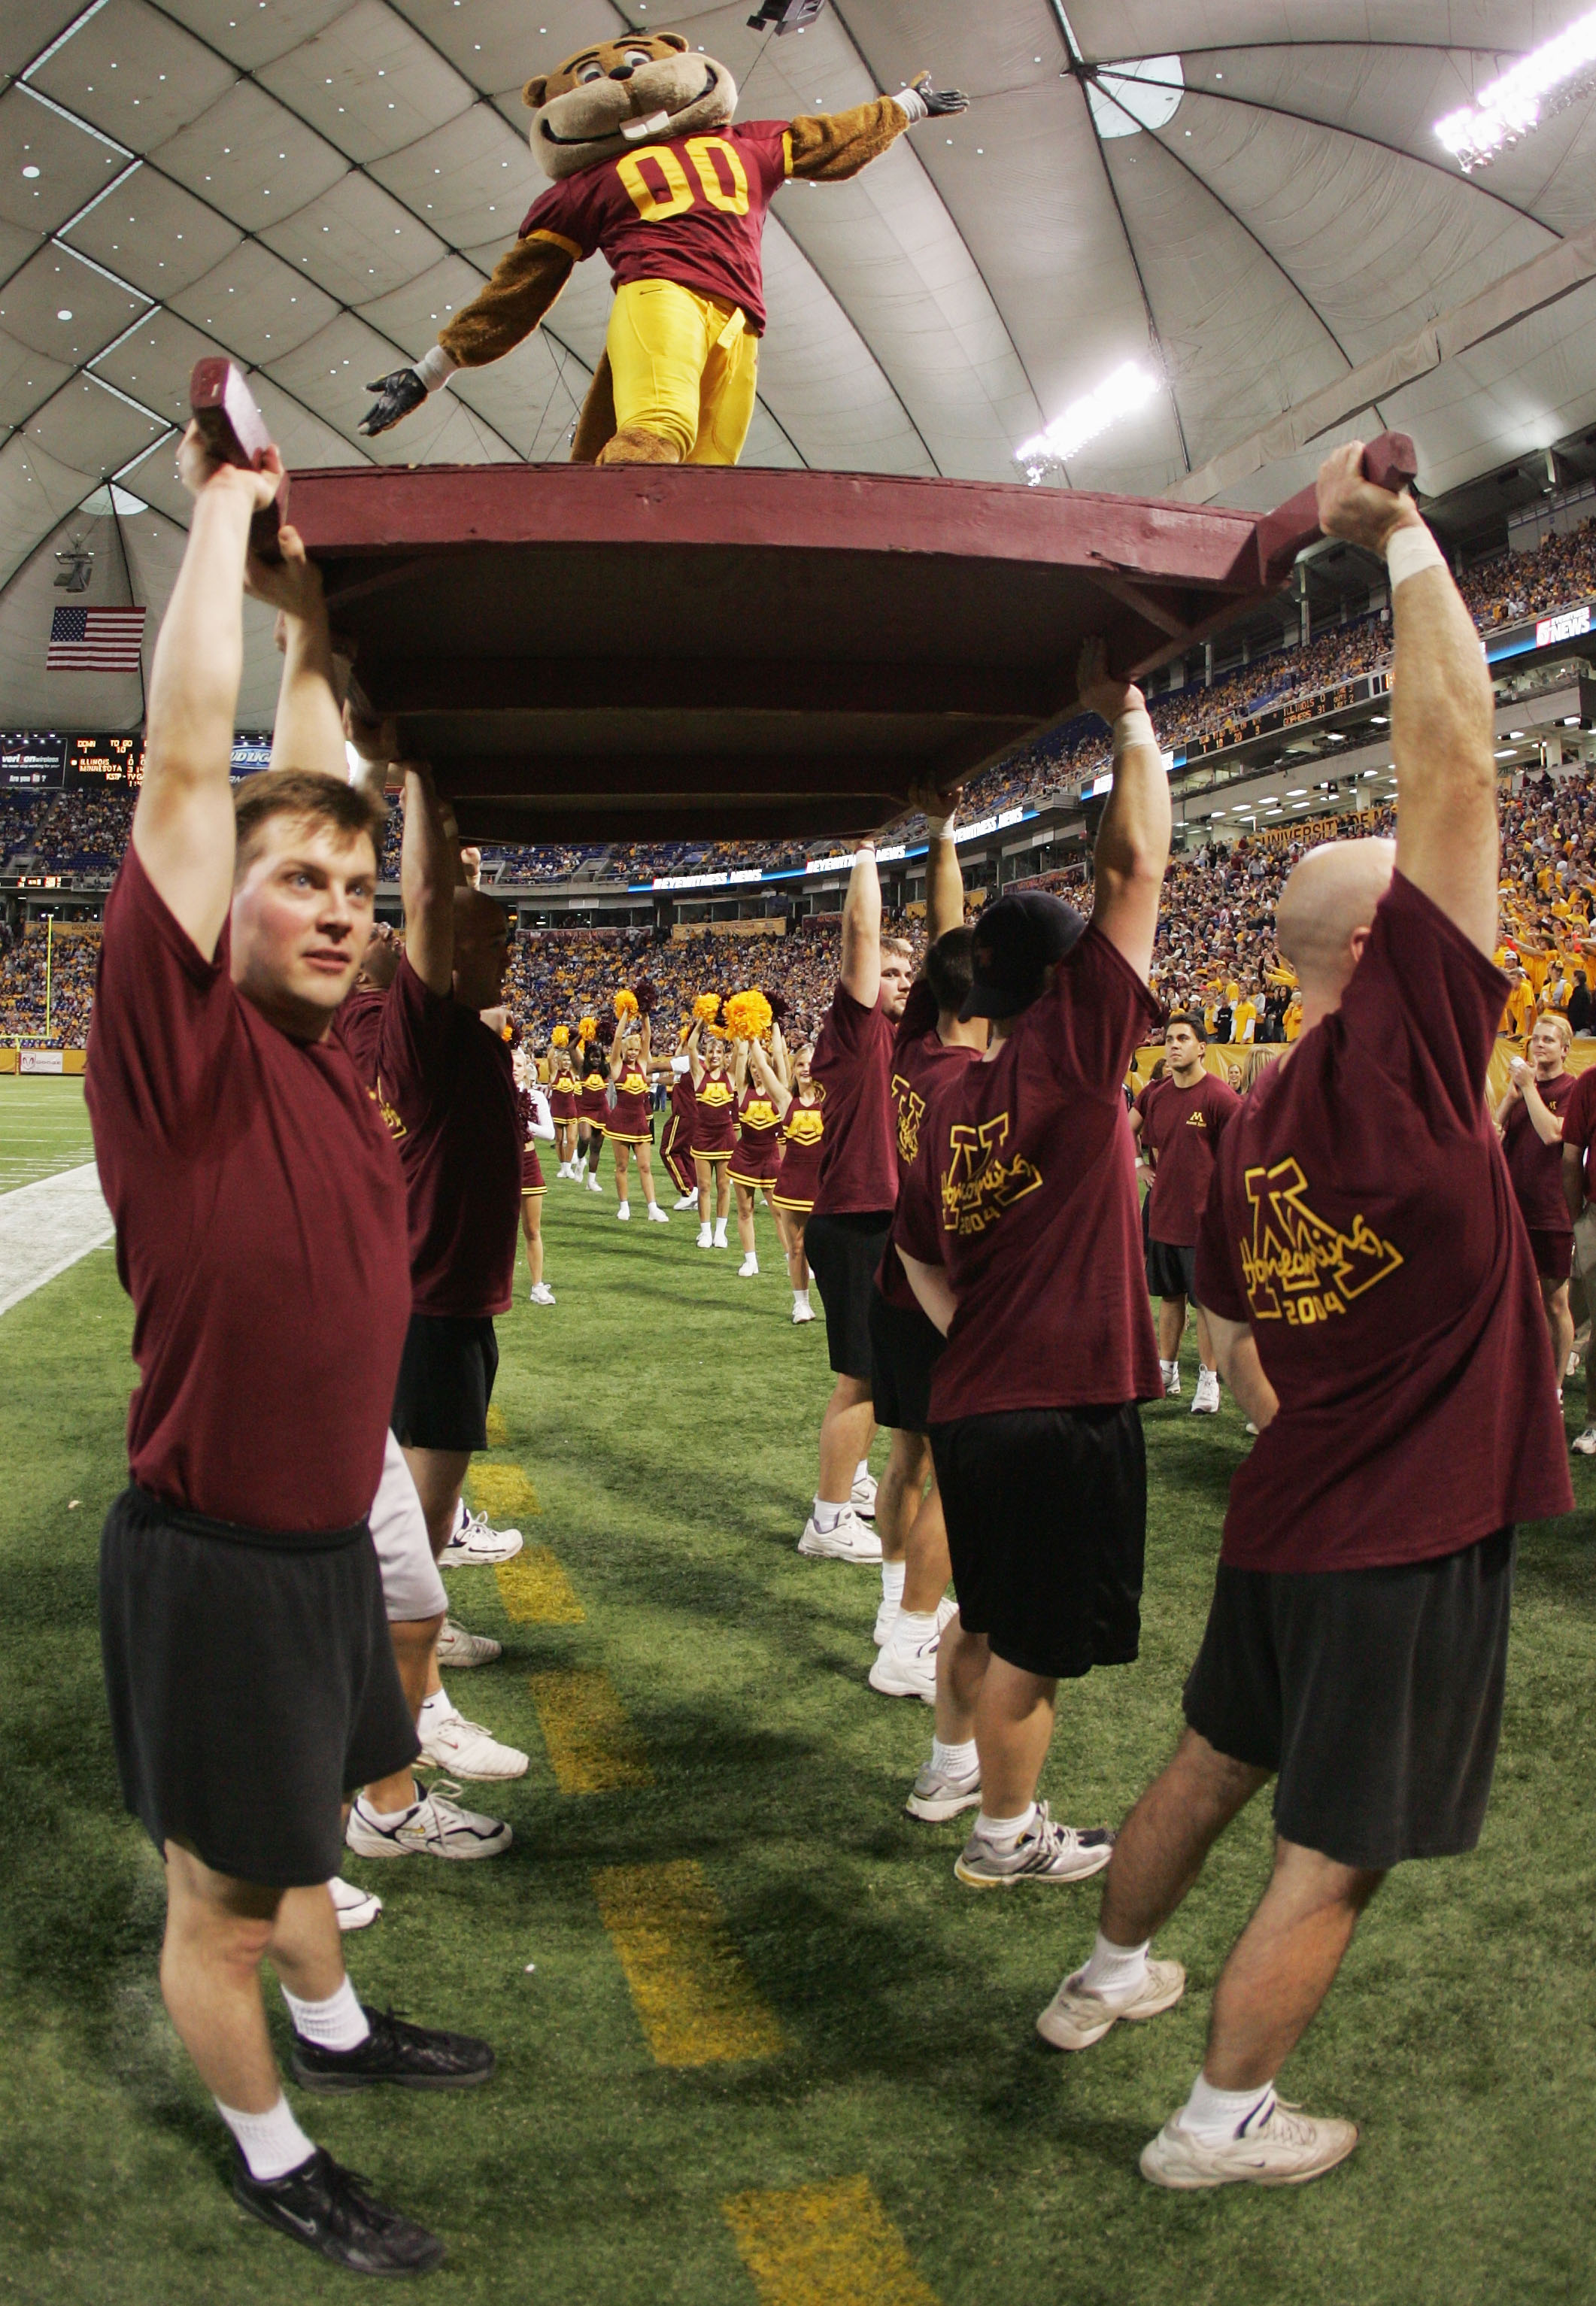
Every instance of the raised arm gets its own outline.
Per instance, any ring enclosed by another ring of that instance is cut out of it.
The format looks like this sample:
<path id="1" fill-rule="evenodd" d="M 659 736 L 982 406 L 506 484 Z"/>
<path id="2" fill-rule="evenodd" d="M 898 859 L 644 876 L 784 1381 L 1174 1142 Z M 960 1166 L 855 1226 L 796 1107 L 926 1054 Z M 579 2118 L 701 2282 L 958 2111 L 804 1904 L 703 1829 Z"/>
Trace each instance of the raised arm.
<path id="1" fill-rule="evenodd" d="M 788 175 L 814 181 L 841 181 L 857 174 L 892 145 L 909 125 L 929 115 L 962 112 L 969 99 L 960 90 L 940 91 L 932 87 L 929 73 L 922 73 L 910 88 L 834 115 L 799 115 L 789 122 L 785 139 Z"/>
<path id="2" fill-rule="evenodd" d="M 1113 782 L 1097 835 L 1095 853 L 1093 923 L 1145 982 L 1150 970 L 1163 878 L 1170 851 L 1172 816 L 1169 784 L 1141 691 L 1107 674 L 1104 645 L 1090 638 L 1083 645 L 1078 680 L 1080 702 L 1109 722 L 1113 734 Z"/>
<path id="3" fill-rule="evenodd" d="M 777 1081 L 784 1089 L 791 1088 L 791 1064 L 779 1021 L 773 1021 L 771 1031 L 770 1070 Z"/>
<path id="4" fill-rule="evenodd" d="M 401 851 L 401 893 L 405 921 L 405 952 L 413 969 L 435 995 L 449 994 L 453 980 L 455 887 L 457 884 L 457 856 L 427 763 L 405 762 L 403 765 L 404 824 Z"/>
<path id="5" fill-rule="evenodd" d="M 1494 696 L 1480 639 L 1441 554 L 1411 497 L 1378 489 L 1361 477 L 1362 444 L 1353 440 L 1332 454 L 1320 467 L 1318 485 L 1320 527 L 1386 558 L 1390 577 L 1394 639 L 1391 737 L 1397 785 L 1396 866 L 1488 956 L 1497 944 L 1499 846 L 1493 750 Z"/>
<path id="6" fill-rule="evenodd" d="M 913 796 L 925 813 L 927 825 L 927 848 L 926 887 L 927 943 L 935 943 L 946 931 L 962 925 L 964 915 L 964 887 L 954 833 L 957 807 L 963 795 L 961 786 L 941 794 L 933 787 L 926 787 Z"/>
<path id="7" fill-rule="evenodd" d="M 875 841 L 864 841 L 857 850 L 848 888 L 841 922 L 841 954 L 840 981 L 846 991 L 865 1009 L 875 1008 L 880 995 L 882 898 Z"/>
<path id="8" fill-rule="evenodd" d="M 685 1049 L 689 1062 L 689 1073 L 695 1090 L 699 1087 L 705 1070 L 701 1050 L 702 1021 L 695 1019 Z"/>
<path id="9" fill-rule="evenodd" d="M 621 1045 L 625 1026 L 625 1021 L 618 1018 L 615 1030 L 610 1046 L 608 1059 L 608 1068 L 611 1080 L 618 1080 L 622 1068 Z"/>
<path id="10" fill-rule="evenodd" d="M 793 1093 L 778 1073 L 760 1044 L 756 1042 L 748 1045 L 748 1059 L 757 1082 L 776 1110 L 779 1120 L 784 1121 L 793 1101 Z"/>
<path id="11" fill-rule="evenodd" d="M 307 558 L 299 533 L 286 524 L 278 530 L 282 558 L 275 564 L 252 564 L 249 588 L 252 595 L 277 608 L 277 642 L 284 659 L 273 731 L 270 768 L 309 770 L 345 780 L 348 774 L 344 720 L 320 568 Z"/>
<path id="12" fill-rule="evenodd" d="M 568 278 L 577 252 L 573 243 L 540 232 L 518 239 L 499 259 L 489 281 L 440 333 L 438 343 L 415 364 L 404 366 L 367 385 L 379 397 L 357 428 L 371 437 L 388 430 L 445 383 L 457 368 L 482 365 L 502 357 L 532 333 L 557 298 Z"/>

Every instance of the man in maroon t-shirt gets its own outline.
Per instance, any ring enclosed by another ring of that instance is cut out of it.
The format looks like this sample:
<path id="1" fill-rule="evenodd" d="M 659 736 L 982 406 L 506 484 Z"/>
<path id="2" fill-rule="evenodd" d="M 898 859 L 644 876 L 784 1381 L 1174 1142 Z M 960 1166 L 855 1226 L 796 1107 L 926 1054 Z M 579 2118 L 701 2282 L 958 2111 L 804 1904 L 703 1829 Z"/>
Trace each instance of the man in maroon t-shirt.
<path id="1" fill-rule="evenodd" d="M 1208 1071 L 1204 1063 L 1205 1028 L 1199 1016 L 1183 1011 L 1171 1017 L 1165 1030 L 1166 1074 L 1139 1095 L 1130 1126 L 1149 1160 L 1150 1182 L 1147 1212 L 1147 1277 L 1150 1293 L 1160 1299 L 1159 1354 L 1165 1396 L 1178 1397 L 1180 1391 L 1179 1350 L 1189 1299 L 1196 1309 L 1199 1371 L 1192 1405 L 1192 1413 L 1216 1413 L 1219 1406 L 1218 1374 L 1203 1309 L 1195 1301 L 1193 1277 L 1197 1241 L 1220 1135 L 1241 1101 L 1233 1089 Z"/>
<path id="2" fill-rule="evenodd" d="M 1113 1836 L 1058 1824 L 1035 1796 L 1053 1730 L 1058 1681 L 1137 1656 L 1146 1519 L 1145 1460 L 1138 1402 L 1162 1395 L 1142 1264 L 1133 1148 L 1122 1088 L 1133 1053 L 1158 1015 L 1147 983 L 1171 825 L 1168 782 L 1140 692 L 1105 675 L 1100 643 L 1083 652 L 1079 695 L 1114 728 L 1114 782 L 1097 840 L 1095 906 L 1089 925 L 1060 900 L 1029 892 L 989 905 L 976 924 L 973 987 L 963 1013 L 993 1021 L 986 1059 L 952 1073 L 922 1124 L 922 1149 L 899 1211 L 898 1249 L 916 1298 L 947 1341 L 931 1381 L 930 1429 L 959 1607 L 939 1645 L 933 1750 L 908 1799 L 909 1815 L 934 1821 L 979 1809 L 955 1873 L 972 1887 L 1076 1880 L 1107 1864 Z"/>
<path id="3" fill-rule="evenodd" d="M 807 1556 L 869 1563 L 882 1560 L 881 1541 L 867 1525 L 877 1498 L 866 1460 L 875 1431 L 868 1318 L 874 1278 L 886 1245 L 898 1190 L 896 1119 L 891 1088 L 892 1049 L 914 969 L 907 940 L 882 937 L 881 892 L 875 842 L 869 839 L 857 851 L 844 905 L 840 979 L 815 1046 L 810 1072 L 824 1102 L 825 1124 L 815 1203 L 806 1226 L 805 1252 L 824 1300 L 830 1363 L 836 1380 L 821 1422 L 819 1486 L 798 1550 Z"/>
<path id="4" fill-rule="evenodd" d="M 1566 1070 L 1573 1036 L 1566 1017 L 1549 1012 L 1537 1018 L 1530 1036 L 1528 1060 L 1512 1059 L 1509 1087 L 1498 1103 L 1495 1116 L 1517 1204 L 1528 1231 L 1543 1300 L 1560 1395 L 1573 1348 L 1575 1328 L 1568 1295 L 1573 1260 L 1573 1227 L 1562 1182 L 1563 1115 L 1575 1089 L 1575 1077 Z"/>
<path id="5" fill-rule="evenodd" d="M 233 2191 L 250 2213 L 342 2265 L 391 2275 L 425 2270 L 443 2256 L 438 2240 L 377 2203 L 302 2131 L 284 2097 L 259 1990 L 259 1961 L 270 1958 L 293 2017 L 293 2071 L 309 2088 L 482 2081 L 494 2063 L 487 2045 L 421 2030 L 362 2007 L 346 1977 L 329 1882 L 337 1872 L 344 1797 L 414 1756 L 415 1735 L 395 1667 L 367 1516 L 383 1465 L 386 1407 L 399 1361 L 410 1291 L 389 1247 L 404 1206 L 399 1166 L 369 1093 L 329 1029 L 354 979 L 372 922 L 380 809 L 350 784 L 297 767 L 251 779 L 235 804 L 228 773 L 243 650 L 242 601 L 251 517 L 274 497 L 282 468 L 274 448 L 261 474 L 213 464 L 192 426 L 180 448 L 180 472 L 195 501 L 184 556 L 151 666 L 145 770 L 127 856 L 107 905 L 86 1089 L 141 1371 L 129 1414 L 130 1485 L 107 1517 L 99 1563 L 102 1648 L 122 1790 L 165 1858 L 168 1912 L 160 1983 L 171 2020 L 237 2142 Z M 248 565 L 252 591 L 293 615 L 317 587 L 294 531 L 284 526 L 279 566 Z"/>
<path id="6" fill-rule="evenodd" d="M 1276 1777 L 1273 1877 L 1216 1984 L 1206 2061 L 1186 2104 L 1142 2152 L 1143 2175 L 1174 2189 L 1310 2181 L 1353 2150 L 1356 2127 L 1283 2108 L 1273 2079 L 1327 1993 L 1362 1911 L 1394 1864 L 1473 1848 L 1489 1794 L 1501 1712 L 1516 1522 L 1572 1506 L 1545 1325 L 1531 1254 L 1483 1097 L 1506 983 L 1494 966 L 1498 865 L 1491 687 L 1471 618 L 1415 506 L 1363 480 L 1360 442 L 1327 458 L 1318 482 L 1321 526 L 1387 559 L 1394 614 L 1393 740 L 1399 790 L 1396 843 L 1355 840 L 1316 848 L 1293 870 L 1277 907 L 1277 938 L 1302 983 L 1302 1031 L 1289 1057 L 1260 1080 L 1226 1130 L 1199 1241 L 1197 1279 L 1227 1379 L 1260 1436 L 1233 1480 L 1208 1627 L 1183 1695 L 1188 1728 L 1174 1759 L 1122 1827 L 1106 1878 L 1097 1948 L 1037 2020 L 1045 2039 L 1083 2050 L 1122 2017 L 1152 2018 L 1182 1994 L 1181 1965 L 1148 1960 L 1149 1941 L 1195 1882 L 1214 1841 L 1272 1775 Z"/>
<path id="7" fill-rule="evenodd" d="M 951 1574 L 944 1520 L 928 1442 L 931 1375 L 943 1344 L 910 1288 L 892 1239 L 889 1239 L 873 1288 L 868 1313 L 874 1414 L 891 1435 L 889 1461 L 878 1490 L 875 1521 L 882 1549 L 883 1598 L 874 1629 L 877 1653 L 867 1678 L 883 1694 L 935 1701 L 936 1647 L 952 1606 L 944 1599 Z M 927 814 L 926 949 L 924 969 L 909 995 L 894 1037 L 890 1085 L 896 1115 L 900 1195 L 921 1153 L 921 1123 L 947 1076 L 978 1058 L 988 1039 L 985 1019 L 964 1021 L 960 1013 L 973 985 L 973 933 L 964 926 L 964 891 L 954 833 L 957 790 L 941 797 L 933 790 L 916 795 Z"/>
<path id="8" fill-rule="evenodd" d="M 1571 1269 L 1579 1273 L 1589 1303 L 1596 1286 L 1596 1182 L 1592 1173 L 1592 1155 L 1596 1147 L 1596 1066 L 1579 1073 L 1562 1109 L 1560 1125 L 1562 1191 L 1572 1229 Z M 1585 1426 L 1571 1445 L 1580 1455 L 1596 1455 L 1596 1396 L 1592 1395 L 1590 1378 L 1591 1357 L 1586 1354 L 1587 1411 Z"/>

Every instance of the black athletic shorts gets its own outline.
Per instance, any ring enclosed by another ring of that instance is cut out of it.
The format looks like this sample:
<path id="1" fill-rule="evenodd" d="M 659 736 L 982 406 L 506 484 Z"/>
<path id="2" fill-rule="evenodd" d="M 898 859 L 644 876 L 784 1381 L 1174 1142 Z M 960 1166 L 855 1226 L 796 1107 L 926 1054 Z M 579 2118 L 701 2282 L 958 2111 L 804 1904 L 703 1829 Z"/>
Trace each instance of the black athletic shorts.
<path id="1" fill-rule="evenodd" d="M 1149 1294 L 1161 1299 L 1183 1296 L 1193 1304 L 1197 1303 L 1194 1288 L 1196 1246 L 1167 1243 L 1148 1240 L 1146 1248 L 1146 1274 Z"/>
<path id="2" fill-rule="evenodd" d="M 486 1419 L 499 1358 L 492 1318 L 446 1317 L 413 1313 L 409 1320 L 390 1421 L 392 1430 L 401 1447 L 472 1453 L 487 1448 Z"/>
<path id="3" fill-rule="evenodd" d="M 1146 1465 L 1140 1415 L 1134 1402 L 1116 1406 L 1028 1410 L 976 1416 L 932 1427 L 931 1436 L 961 1622 L 968 1630 L 987 1636 L 992 1653 L 1023 1670 L 1056 1678 L 1080 1678 L 1097 1665 L 1129 1663 L 1138 1656 L 1146 1525 Z"/>
<path id="4" fill-rule="evenodd" d="M 872 1377 L 869 1309 L 877 1272 L 891 1229 L 892 1211 L 811 1216 L 807 1222 L 803 1251 L 821 1292 L 826 1321 L 829 1362 L 832 1371 L 868 1383 Z"/>
<path id="5" fill-rule="evenodd" d="M 920 1308 L 906 1309 L 893 1305 L 873 1285 L 868 1310 L 868 1323 L 872 1365 L 871 1375 L 875 1415 L 879 1425 L 917 1434 L 929 1431 L 929 1407 L 933 1371 L 946 1342 Z"/>
<path id="6" fill-rule="evenodd" d="M 1476 1847 L 1489 1796 L 1500 1725 L 1515 1558 L 1514 1531 L 1508 1527 L 1454 1554 L 1412 1565 L 1320 1573 L 1271 1573 L 1220 1565 L 1206 1635 L 1183 1690 L 1187 1722 L 1221 1753 L 1278 1774 L 1273 1814 L 1280 1835 L 1349 1866 L 1384 1870 L 1410 1858 L 1460 1854 Z"/>
<path id="7" fill-rule="evenodd" d="M 181 1510 L 132 1485 L 113 1504 L 101 1536 L 99 1592 L 102 1658 L 124 1803 L 142 1823 L 158 1850 L 175 1839 L 219 1874 L 279 1889 L 325 1883 L 337 1874 L 344 1848 L 340 1803 L 362 1785 L 389 1776 L 414 1760 L 419 1745 L 394 1661 L 376 1554 L 365 1523 L 347 1531 L 297 1536 L 265 1535 Z"/>

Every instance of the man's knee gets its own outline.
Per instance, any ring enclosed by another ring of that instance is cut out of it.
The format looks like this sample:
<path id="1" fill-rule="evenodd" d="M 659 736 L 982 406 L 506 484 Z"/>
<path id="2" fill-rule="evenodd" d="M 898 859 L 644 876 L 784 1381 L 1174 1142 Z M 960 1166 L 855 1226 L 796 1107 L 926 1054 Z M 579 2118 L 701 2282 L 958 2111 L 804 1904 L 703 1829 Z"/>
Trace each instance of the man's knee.
<path id="1" fill-rule="evenodd" d="M 1386 1880 L 1386 1870 L 1357 1867 L 1340 1862 L 1318 1850 L 1276 1836 L 1274 1868 L 1274 1883 L 1289 1891 L 1299 1903 L 1315 1909 L 1339 1908 L 1360 1916 Z"/>
<path id="2" fill-rule="evenodd" d="M 836 1378 L 829 1406 L 833 1413 L 845 1413 L 873 1405 L 871 1380 L 839 1372 Z"/>

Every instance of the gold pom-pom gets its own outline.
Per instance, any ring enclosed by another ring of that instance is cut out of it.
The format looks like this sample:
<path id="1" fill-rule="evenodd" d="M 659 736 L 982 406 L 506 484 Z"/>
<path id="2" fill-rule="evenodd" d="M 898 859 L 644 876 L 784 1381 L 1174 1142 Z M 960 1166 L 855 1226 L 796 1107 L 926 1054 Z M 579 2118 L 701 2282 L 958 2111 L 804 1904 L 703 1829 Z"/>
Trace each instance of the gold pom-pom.
<path id="1" fill-rule="evenodd" d="M 708 1027 L 709 1037 L 724 1043 L 729 1041 L 730 1038 L 725 1027 L 718 1024 L 713 1024 Z"/>
<path id="2" fill-rule="evenodd" d="M 592 1016 L 585 1016 L 580 1021 L 578 1029 L 581 1041 L 585 1043 L 590 1043 L 596 1039 L 598 1033 L 597 1019 Z"/>
<path id="3" fill-rule="evenodd" d="M 694 1015 L 696 1020 L 711 1024 L 719 1016 L 721 1006 L 720 996 L 713 993 L 704 993 L 696 997 L 694 1005 Z"/>
<path id="4" fill-rule="evenodd" d="M 569 1046 L 569 1028 L 562 1024 L 554 1028 L 551 1037 L 551 1046 L 562 1049 Z"/>
<path id="5" fill-rule="evenodd" d="M 764 993 L 756 989 L 749 989 L 734 995 L 727 1002 L 725 1011 L 726 1025 L 730 1037 L 741 1040 L 754 1040 L 762 1037 L 769 1029 L 772 1021 L 772 1007 Z"/>
<path id="6" fill-rule="evenodd" d="M 627 989 L 622 989 L 614 995 L 613 1004 L 614 1013 L 618 1021 L 623 1022 L 638 1015 L 638 1004 L 635 994 Z"/>

